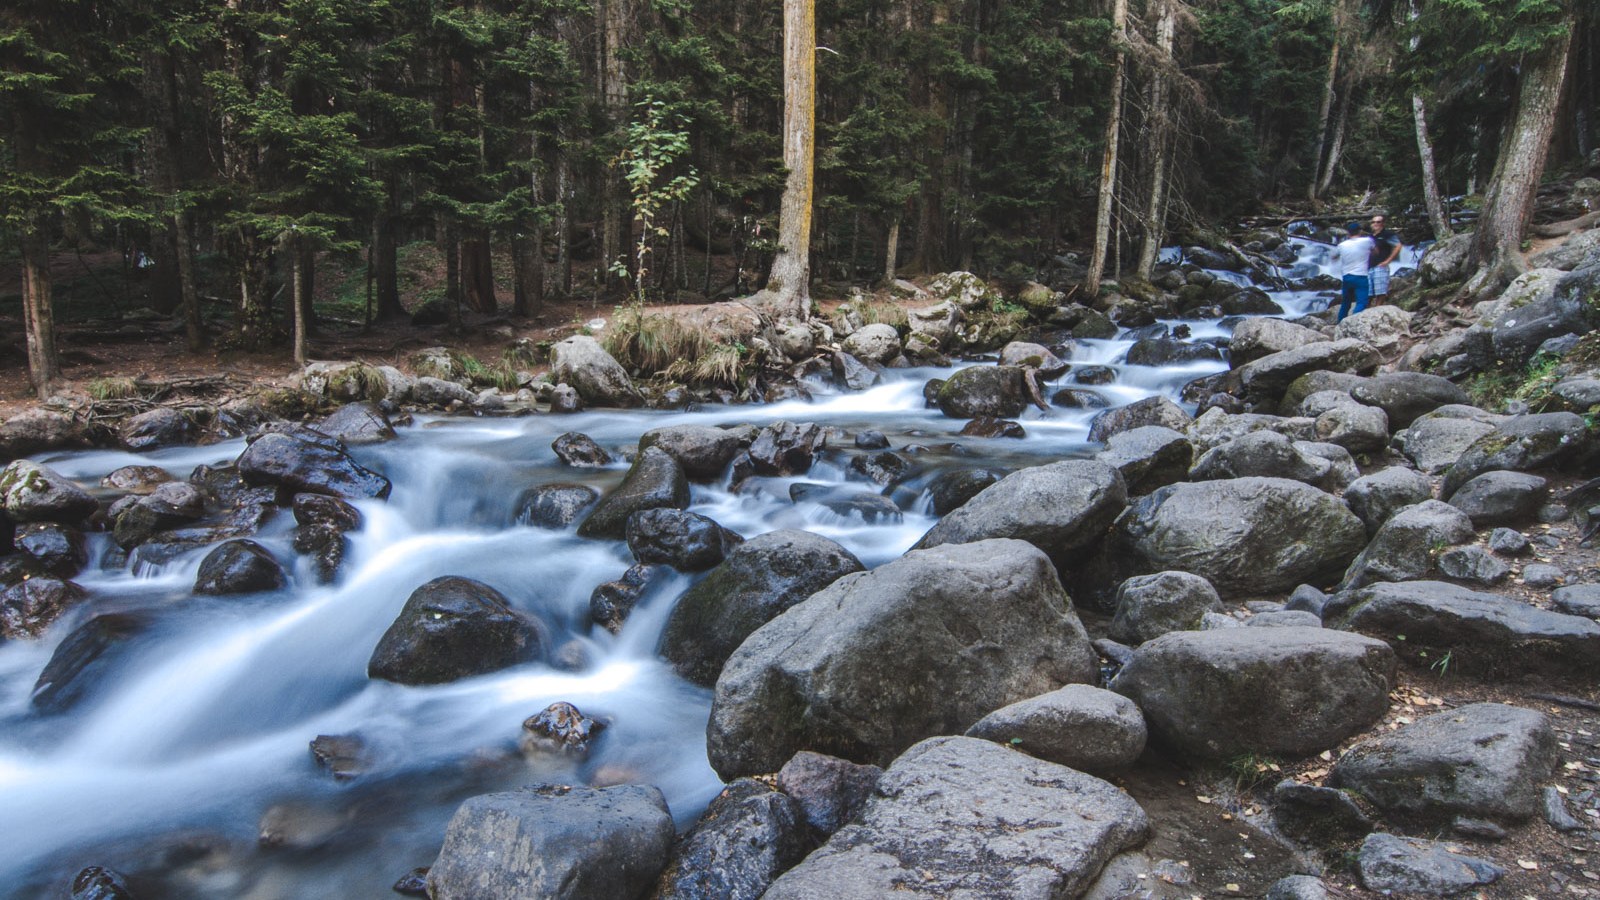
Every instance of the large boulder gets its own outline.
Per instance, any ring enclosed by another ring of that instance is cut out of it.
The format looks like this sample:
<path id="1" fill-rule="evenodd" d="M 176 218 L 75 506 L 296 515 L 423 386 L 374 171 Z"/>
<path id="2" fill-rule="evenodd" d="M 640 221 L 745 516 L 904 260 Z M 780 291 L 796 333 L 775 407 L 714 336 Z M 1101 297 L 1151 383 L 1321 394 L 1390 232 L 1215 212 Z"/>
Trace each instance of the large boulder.
<path id="1" fill-rule="evenodd" d="M 1391 466 L 1355 480 L 1344 490 L 1343 498 L 1352 511 L 1365 523 L 1369 534 L 1374 534 L 1401 509 L 1432 499 L 1432 486 L 1427 477 L 1415 470 L 1399 466 Z"/>
<path id="2" fill-rule="evenodd" d="M 1337 323 L 1333 335 L 1335 339 L 1356 339 L 1368 344 L 1386 357 L 1392 357 L 1403 339 L 1409 337 L 1410 313 L 1390 304 L 1369 308 L 1349 316 Z"/>
<path id="3" fill-rule="evenodd" d="M 374 650 L 368 664 L 368 677 L 409 685 L 436 684 L 499 670 L 538 658 L 544 644 L 537 622 L 511 608 L 503 595 L 485 583 L 457 576 L 444 576 L 417 587 Z"/>
<path id="4" fill-rule="evenodd" d="M 257 434 L 237 461 L 238 473 L 248 485 L 273 486 L 292 493 L 319 493 L 347 499 L 387 498 L 392 488 L 389 479 L 362 466 L 353 459 L 339 441 L 309 428 L 290 426 Z"/>
<path id="5" fill-rule="evenodd" d="M 1569 411 L 1515 416 L 1499 424 L 1493 432 L 1480 438 L 1467 448 L 1445 474 L 1440 496 L 1448 500 L 1466 482 L 1487 471 L 1504 470 L 1524 472 L 1559 464 L 1578 454 L 1586 438 L 1586 428 L 1583 418 Z"/>
<path id="6" fill-rule="evenodd" d="M 225 542 L 213 550 L 202 560 L 194 587 L 194 593 L 205 595 L 231 595 L 276 590 L 285 586 L 288 581 L 287 574 L 269 551 L 254 541 L 238 539 Z"/>
<path id="7" fill-rule="evenodd" d="M 614 458 L 597 441 L 585 434 L 573 431 L 563 433 L 551 442 L 551 448 L 557 457 L 566 465 L 578 468 L 601 468 L 611 464 Z"/>
<path id="8" fill-rule="evenodd" d="M 1303 583 L 1321 583 L 1337 576 L 1366 543 L 1366 528 L 1344 503 L 1316 488 L 1287 479 L 1255 477 L 1170 485 L 1132 503 L 1113 526 L 1104 558 L 1109 566 L 1113 585 L 1132 575 L 1171 570 L 1186 571 L 1207 579 L 1223 597 L 1283 592 Z"/>
<path id="9" fill-rule="evenodd" d="M 763 428 L 757 433 L 746 454 L 749 469 L 752 474 L 768 476 L 789 476 L 803 474 L 811 468 L 816 456 L 826 445 L 826 432 L 816 423 L 796 423 L 777 421 Z M 735 477 L 746 463 L 742 461 L 735 464 Z"/>
<path id="10" fill-rule="evenodd" d="M 428 896 L 434 900 L 482 900 L 486 898 L 545 897 L 567 900 L 612 900 L 642 896 L 665 866 L 676 832 L 660 789 L 637 784 L 599 788 L 542 784 L 518 791 L 475 796 L 463 802 L 450 821 L 442 848 L 427 877 Z"/>
<path id="11" fill-rule="evenodd" d="M 569 527 L 592 505 L 600 498 L 599 490 L 587 485 L 564 483 L 549 483 L 527 489 L 519 498 L 514 516 L 516 522 L 544 528 L 561 529 Z"/>
<path id="12" fill-rule="evenodd" d="M 763 900 L 879 900 L 886 898 L 1006 897 L 1033 900 L 1082 896 L 1112 856 L 1143 841 L 1149 824 L 1142 810 L 1127 794 L 1100 779 L 984 741 L 965 737 L 936 737 L 913 746 L 887 769 L 857 823 L 845 827 L 765 892 Z"/>
<path id="13" fill-rule="evenodd" d="M 1104 450 L 1096 454 L 1095 459 L 1116 469 L 1122 474 L 1129 496 L 1145 495 L 1156 489 L 1186 479 L 1194 458 L 1194 448 L 1188 439 L 1178 431 L 1162 426 L 1143 426 L 1112 435 L 1106 442 Z"/>
<path id="14" fill-rule="evenodd" d="M 102 685 L 111 682 L 109 675 L 128 655 L 129 647 L 152 626 L 154 619 L 149 611 L 98 614 L 79 625 L 58 645 L 36 680 L 30 700 L 32 707 L 41 714 L 51 715 L 65 711 L 92 694 Z"/>
<path id="15" fill-rule="evenodd" d="M 1245 400 L 1273 404 L 1281 399 L 1292 382 L 1311 371 L 1324 370 L 1365 375 L 1375 370 L 1381 359 L 1370 344 L 1354 339 L 1342 339 L 1311 344 L 1262 357 L 1235 370 Z"/>
<path id="16" fill-rule="evenodd" d="M 1521 472 L 1491 471 L 1477 476 L 1463 484 L 1451 497 L 1449 503 L 1469 516 L 1474 526 L 1478 528 L 1518 524 L 1533 518 L 1548 496 L 1547 480 L 1541 477 Z"/>
<path id="17" fill-rule="evenodd" d="M 1292 480 L 1326 488 L 1334 466 L 1327 460 L 1305 452 L 1292 440 L 1274 431 L 1259 431 L 1241 437 L 1206 451 L 1195 463 L 1188 475 L 1193 481 L 1203 481 L 1252 477 L 1268 477 Z"/>
<path id="18" fill-rule="evenodd" d="M 194 422 L 180 410 L 164 407 L 158 407 L 131 417 L 122 423 L 118 430 L 119 438 L 126 449 L 136 452 L 156 449 L 160 447 L 188 443 L 194 440 L 198 432 Z"/>
<path id="19" fill-rule="evenodd" d="M 1455 463 L 1467 449 L 1480 439 L 1495 432 L 1495 424 L 1468 418 L 1461 418 L 1450 416 L 1424 416 L 1394 435 L 1391 444 L 1399 450 L 1421 471 L 1430 475 L 1442 473 Z"/>
<path id="20" fill-rule="evenodd" d="M 1088 440 L 1092 442 L 1104 442 L 1119 433 L 1146 426 L 1159 426 L 1182 432 L 1186 430 L 1193 421 L 1192 417 L 1180 407 L 1165 397 L 1157 396 L 1143 399 L 1127 405 L 1099 413 L 1092 422 Z"/>
<path id="21" fill-rule="evenodd" d="M 1548 719 L 1537 711 L 1496 703 L 1476 703 L 1426 716 L 1397 730 L 1365 740 L 1344 753 L 1329 773 L 1330 786 L 1353 790 L 1388 815 L 1436 825 L 1446 824 L 1457 816 L 1513 822 L 1527 821 L 1542 810 L 1541 785 L 1553 774 L 1558 758 L 1556 738 Z"/>
<path id="22" fill-rule="evenodd" d="M 640 453 L 620 485 L 607 494 L 579 526 L 577 533 L 584 538 L 625 539 L 628 521 L 635 513 L 649 509 L 666 508 L 682 510 L 689 506 L 690 494 L 686 477 L 676 460 L 661 449 L 650 447 Z"/>
<path id="23" fill-rule="evenodd" d="M 657 447 L 676 459 L 690 481 L 703 482 L 715 481 L 723 475 L 740 449 L 740 433 L 727 429 L 698 425 L 679 425 L 652 429 L 641 436 L 639 446 L 641 451 L 650 447 Z"/>
<path id="24" fill-rule="evenodd" d="M 1229 359 L 1233 366 L 1239 367 L 1262 357 L 1316 343 L 1326 342 L 1330 339 L 1319 331 L 1276 318 L 1261 317 L 1245 319 L 1235 327 L 1229 349 Z"/>
<path id="25" fill-rule="evenodd" d="M 377 404 L 369 401 L 346 403 L 318 425 L 318 430 L 342 442 L 348 446 L 379 443 L 394 439 L 397 434 L 389 418 Z"/>
<path id="26" fill-rule="evenodd" d="M 848 574 L 864 570 L 857 557 L 833 541 L 806 531 L 782 530 L 764 533 L 732 549 L 725 560 L 680 597 L 671 613 L 661 636 L 661 652 L 683 677 L 707 687 L 714 684 L 726 661 L 747 637 L 781 613 Z"/>
<path id="27" fill-rule="evenodd" d="M 1364 840 L 1357 854 L 1357 867 L 1363 887 L 1382 895 L 1419 896 L 1455 896 L 1498 881 L 1504 874 L 1504 870 L 1490 861 L 1468 855 L 1457 846 L 1443 842 L 1374 832 Z"/>
<path id="28" fill-rule="evenodd" d="M 1204 452 L 1255 432 L 1270 431 L 1298 441 L 1315 439 L 1315 420 L 1307 417 L 1286 417 L 1254 413 L 1226 413 L 1221 408 L 1209 408 L 1184 430 L 1198 452 Z"/>
<path id="29" fill-rule="evenodd" d="M 1420 579 L 1434 569 L 1438 552 L 1449 546 L 1469 541 L 1475 535 L 1470 518 L 1463 512 L 1445 503 L 1430 499 L 1401 510 L 1379 528 L 1368 545 L 1346 571 L 1343 581 L 1344 588 L 1353 589 L 1380 582 L 1394 582 Z"/>
<path id="30" fill-rule="evenodd" d="M 1600 264 L 1600 228 L 1572 235 L 1564 242 L 1529 257 L 1528 264 L 1534 268 L 1551 268 L 1563 271 L 1570 271 L 1591 265 Z"/>
<path id="31" fill-rule="evenodd" d="M 1388 693 L 1395 683 L 1396 658 L 1383 641 L 1308 626 L 1173 632 L 1142 645 L 1111 683 L 1111 689 L 1133 699 L 1144 713 L 1153 738 L 1187 757 L 1220 761 L 1249 753 L 1296 758 L 1329 749 L 1376 722 L 1388 708 Z"/>
<path id="32" fill-rule="evenodd" d="M 56 522 L 75 525 L 93 514 L 98 508 L 98 502 L 69 479 L 49 467 L 27 460 L 16 460 L 0 472 L 0 505 L 13 522 Z"/>
<path id="33" fill-rule="evenodd" d="M 1450 236 L 1433 244 L 1419 262 L 1419 272 L 1424 285 L 1437 286 L 1456 282 L 1465 278 L 1469 251 L 1474 235 L 1469 233 Z"/>
<path id="34" fill-rule="evenodd" d="M 1110 630 L 1111 638 L 1124 643 L 1136 646 L 1170 632 L 1199 629 L 1207 612 L 1222 612 L 1220 599 L 1215 589 L 1205 579 L 1187 572 L 1172 571 L 1130 578 L 1117 589 L 1115 612 Z"/>
<path id="35" fill-rule="evenodd" d="M 756 630 L 729 659 L 717 683 L 708 730 L 708 754 L 714 768 L 725 778 L 774 771 L 797 750 L 811 749 L 865 762 L 886 762 L 922 737 L 962 732 L 989 711 L 1067 684 L 1092 682 L 1098 673 L 1093 651 L 1048 558 L 1030 544 L 1014 540 L 987 540 L 916 551 L 871 571 L 846 576 Z"/>
<path id="36" fill-rule="evenodd" d="M 583 335 L 574 335 L 556 343 L 551 349 L 551 379 L 557 383 L 565 383 L 575 388 L 586 406 L 633 408 L 643 404 L 643 398 L 621 365 L 594 338 Z"/>
<path id="37" fill-rule="evenodd" d="M 1534 270 L 1519 276 L 1519 280 L 1541 278 L 1550 282 L 1548 289 L 1531 291 L 1529 300 L 1500 314 L 1493 324 L 1489 339 L 1493 360 L 1506 365 L 1520 366 L 1526 363 L 1546 340 L 1570 334 L 1583 335 L 1600 324 L 1600 314 L 1591 303 L 1594 292 L 1600 285 L 1600 264 L 1568 273 L 1552 269 Z"/>
<path id="38" fill-rule="evenodd" d="M 1440 376 L 1416 372 L 1393 372 L 1366 379 L 1352 389 L 1351 395 L 1361 403 L 1381 408 L 1387 415 L 1390 426 L 1395 429 L 1406 428 L 1421 416 L 1445 405 L 1470 403 L 1470 398 L 1461 387 Z"/>
<path id="39" fill-rule="evenodd" d="M 968 736 L 985 739 L 1070 768 L 1102 775 L 1117 772 L 1133 764 L 1143 752 L 1148 733 L 1142 713 L 1132 701 L 1116 693 L 1088 685 L 1072 684 L 1039 696 L 1008 705 L 985 716 L 967 731 Z"/>
<path id="40" fill-rule="evenodd" d="M 1406 661 L 1429 667 L 1445 665 L 1449 672 L 1491 675 L 1518 675 L 1540 673 L 1558 677 L 1589 677 L 1600 663 L 1600 625 L 1588 618 L 1544 610 L 1512 598 L 1436 581 L 1386 583 L 1342 592 L 1329 599 L 1323 614 L 1326 625 L 1391 641 Z"/>
<path id="41" fill-rule="evenodd" d="M 40 574 L 14 583 L 0 591 L 0 639 L 23 639 L 40 637 L 69 607 L 87 598 L 87 592 L 74 582 Z"/>
<path id="42" fill-rule="evenodd" d="M 1146 338 L 1135 342 L 1126 355 L 1125 363 L 1129 365 L 1150 366 L 1164 366 L 1199 361 L 1222 360 L 1222 353 L 1216 346 L 1206 343 L 1192 342 L 1170 338 Z"/>
<path id="43" fill-rule="evenodd" d="M 843 351 L 864 362 L 881 365 L 887 364 L 900 355 L 902 347 L 898 333 L 892 325 L 881 323 L 863 325 L 851 333 L 842 343 Z"/>
<path id="44" fill-rule="evenodd" d="M 937 403 L 943 415 L 954 418 L 974 418 L 982 416 L 1001 418 L 1013 418 L 1021 414 L 1028 404 L 1029 397 L 1024 368 L 1013 366 L 973 366 L 956 371 L 938 390 Z"/>
<path id="45" fill-rule="evenodd" d="M 728 551 L 743 542 L 743 538 L 708 517 L 678 509 L 658 508 L 638 511 L 629 518 L 626 528 L 627 543 L 636 560 L 644 564 L 664 563 L 682 572 L 697 572 L 709 569 L 723 561 Z"/>
<path id="46" fill-rule="evenodd" d="M 1098 461 L 1070 460 L 1019 470 L 986 489 L 938 522 L 913 548 L 925 549 L 947 544 L 963 544 L 993 538 L 1012 538 L 1027 541 L 1046 553 L 1059 566 L 1069 565 L 1077 553 L 1099 540 L 1127 502 L 1126 487 L 1118 470 Z"/>
<path id="47" fill-rule="evenodd" d="M 790 797 L 754 779 L 744 778 L 733 781 L 713 800 L 694 827 L 682 839 L 653 896 L 662 900 L 701 900 L 708 897 L 729 900 L 757 900 L 778 876 L 800 861 L 812 846 L 798 806 Z"/>
<path id="48" fill-rule="evenodd" d="M 1339 404 L 1316 415 L 1314 427 L 1318 440 L 1338 445 L 1354 453 L 1364 453 L 1381 450 L 1388 443 L 1390 426 L 1388 417 L 1382 408 L 1352 402 Z"/>
<path id="49" fill-rule="evenodd" d="M 89 448 L 97 444 L 101 433 L 100 429 L 74 417 L 43 408 L 29 408 L 0 423 L 0 461 L 7 461 L 48 451 Z"/>

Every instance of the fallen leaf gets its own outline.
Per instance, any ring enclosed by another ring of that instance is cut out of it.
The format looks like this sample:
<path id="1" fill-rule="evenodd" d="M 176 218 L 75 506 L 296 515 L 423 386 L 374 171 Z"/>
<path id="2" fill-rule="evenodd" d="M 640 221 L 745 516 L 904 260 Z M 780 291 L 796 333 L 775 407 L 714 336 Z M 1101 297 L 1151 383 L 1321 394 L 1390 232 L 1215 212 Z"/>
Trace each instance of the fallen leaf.
<path id="1" fill-rule="evenodd" d="M 1516 865 L 1525 870 L 1538 870 L 1539 866 L 1537 862 L 1526 860 L 1518 860 Z"/>

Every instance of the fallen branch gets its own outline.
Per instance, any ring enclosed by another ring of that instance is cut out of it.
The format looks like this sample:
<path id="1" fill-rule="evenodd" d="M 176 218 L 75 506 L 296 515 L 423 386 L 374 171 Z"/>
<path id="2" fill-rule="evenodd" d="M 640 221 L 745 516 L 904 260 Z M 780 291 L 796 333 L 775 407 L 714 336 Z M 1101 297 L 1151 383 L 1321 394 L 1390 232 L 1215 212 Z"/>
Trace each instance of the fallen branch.
<path id="1" fill-rule="evenodd" d="M 1542 225 L 1533 225 L 1530 229 L 1535 236 L 1548 238 L 1559 237 L 1590 228 L 1600 222 L 1600 209 L 1576 218 L 1554 223 Z"/>
<path id="2" fill-rule="evenodd" d="M 1539 700 L 1588 711 L 1600 712 L 1600 704 L 1586 699 L 1565 695 L 1541 693 L 1532 693 L 1527 696 L 1531 699 Z"/>

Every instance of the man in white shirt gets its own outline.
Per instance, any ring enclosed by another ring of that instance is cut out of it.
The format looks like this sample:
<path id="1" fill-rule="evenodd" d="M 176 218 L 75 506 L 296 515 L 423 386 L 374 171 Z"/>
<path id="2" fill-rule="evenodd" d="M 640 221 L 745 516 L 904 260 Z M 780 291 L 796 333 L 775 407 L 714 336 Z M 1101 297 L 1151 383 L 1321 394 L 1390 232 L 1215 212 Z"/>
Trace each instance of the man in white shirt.
<path id="1" fill-rule="evenodd" d="M 1375 244 L 1371 236 L 1364 233 L 1360 222 L 1351 221 L 1347 225 L 1348 238 L 1337 245 L 1336 250 L 1339 271 L 1342 277 L 1342 299 L 1338 314 L 1338 322 L 1351 313 L 1352 303 L 1356 314 L 1362 311 L 1367 307 L 1370 288 L 1369 273 L 1369 259 L 1373 252 Z"/>

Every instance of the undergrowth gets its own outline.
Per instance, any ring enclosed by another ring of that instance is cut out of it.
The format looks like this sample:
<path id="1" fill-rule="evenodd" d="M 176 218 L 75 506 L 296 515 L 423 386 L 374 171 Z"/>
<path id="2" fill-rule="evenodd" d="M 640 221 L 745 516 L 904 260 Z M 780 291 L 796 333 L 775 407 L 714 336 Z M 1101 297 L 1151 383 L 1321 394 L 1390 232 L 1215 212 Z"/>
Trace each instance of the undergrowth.
<path id="1" fill-rule="evenodd" d="M 704 331 L 673 316 L 647 313 L 637 303 L 619 309 L 604 340 L 605 348 L 627 368 L 646 376 L 661 375 L 668 379 L 699 387 L 738 387 L 747 373 L 758 361 L 743 343 L 714 341 Z"/>

